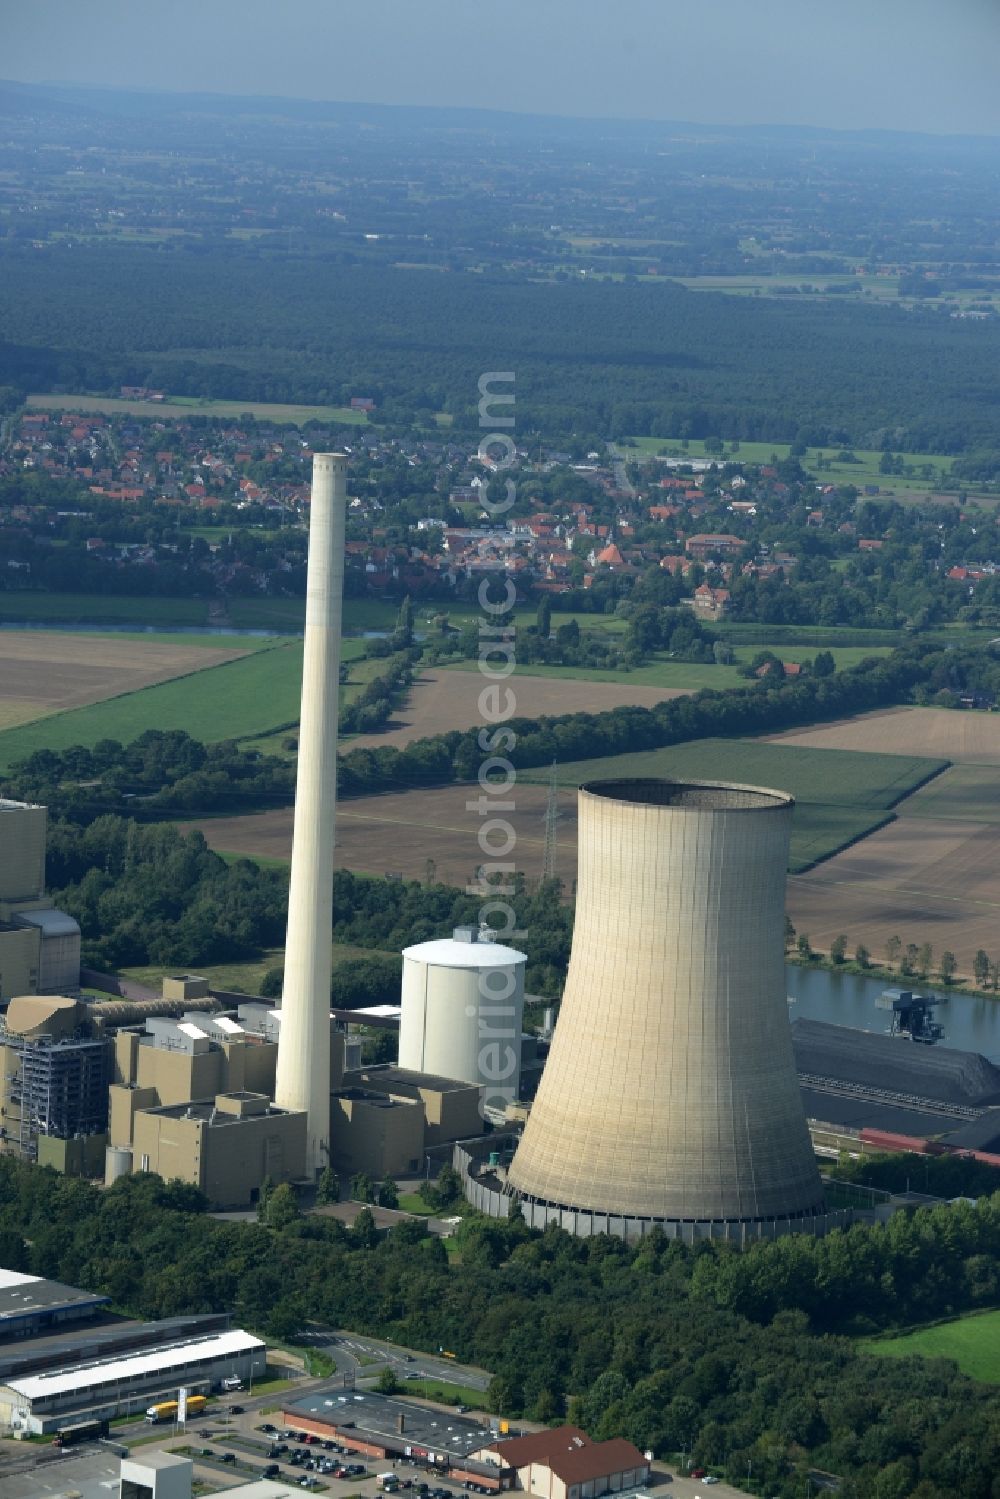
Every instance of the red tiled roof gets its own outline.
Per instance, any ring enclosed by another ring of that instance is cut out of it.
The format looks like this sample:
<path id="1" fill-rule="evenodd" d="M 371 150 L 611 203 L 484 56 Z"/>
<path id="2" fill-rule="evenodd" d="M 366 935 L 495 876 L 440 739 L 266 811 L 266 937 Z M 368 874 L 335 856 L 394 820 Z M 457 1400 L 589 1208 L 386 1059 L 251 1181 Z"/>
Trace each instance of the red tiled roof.
<path id="1" fill-rule="evenodd" d="M 513 1468 L 521 1468 L 531 1463 L 550 1459 L 555 1453 L 563 1453 L 590 1445 L 590 1440 L 582 1430 L 573 1426 L 564 1426 L 519 1437 L 509 1438 L 491 1443 L 489 1448 L 500 1455 L 504 1464 Z"/>
<path id="2" fill-rule="evenodd" d="M 569 1486 L 648 1466 L 641 1452 L 630 1442 L 621 1437 L 564 1451 L 550 1456 L 546 1461 L 552 1472 Z"/>

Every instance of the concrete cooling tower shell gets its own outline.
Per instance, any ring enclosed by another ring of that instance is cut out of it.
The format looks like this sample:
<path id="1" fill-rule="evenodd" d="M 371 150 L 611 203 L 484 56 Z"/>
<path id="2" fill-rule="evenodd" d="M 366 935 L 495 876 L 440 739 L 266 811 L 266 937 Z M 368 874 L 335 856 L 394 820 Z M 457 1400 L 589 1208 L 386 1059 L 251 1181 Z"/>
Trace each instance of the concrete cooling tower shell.
<path id="1" fill-rule="evenodd" d="M 527 1200 L 615 1216 L 631 1234 L 633 1220 L 719 1225 L 708 1231 L 730 1237 L 723 1225 L 822 1215 L 822 1191 L 802 1106 L 793 1058 L 784 977 L 785 880 L 793 800 L 782 793 L 741 785 L 622 780 L 586 784 L 579 792 L 578 893 L 571 961 L 551 1052 L 507 1183 Z"/>
<path id="2" fill-rule="evenodd" d="M 483 1086 L 489 1091 L 499 1086 L 511 1101 L 518 1097 L 526 954 L 496 942 L 447 938 L 418 944 L 403 951 L 399 1064 L 403 1068 Z"/>

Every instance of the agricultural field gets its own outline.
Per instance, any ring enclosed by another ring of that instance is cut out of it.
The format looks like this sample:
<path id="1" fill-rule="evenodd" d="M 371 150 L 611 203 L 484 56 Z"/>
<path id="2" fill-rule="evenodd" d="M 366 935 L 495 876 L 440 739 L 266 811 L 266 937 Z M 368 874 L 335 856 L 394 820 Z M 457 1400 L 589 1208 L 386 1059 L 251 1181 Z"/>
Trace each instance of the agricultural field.
<path id="1" fill-rule="evenodd" d="M 666 750 L 560 766 L 557 872 L 569 890 L 576 874 L 576 787 L 581 781 L 622 774 L 671 774 L 728 778 L 775 785 L 792 790 L 801 800 L 796 808 L 792 850 L 793 867 L 804 867 L 891 817 L 890 804 L 938 767 L 932 762 L 888 757 L 788 751 L 783 754 L 750 741 L 705 741 Z M 469 787 L 458 785 L 434 789 L 402 790 L 343 800 L 338 808 L 337 866 L 374 874 L 397 873 L 409 878 L 426 879 L 430 865 L 436 879 L 463 886 L 483 859 L 477 840 L 481 818 L 467 810 Z M 183 826 L 198 826 L 214 849 L 228 854 L 287 860 L 291 852 L 292 808 L 262 813 L 201 821 Z M 517 807 L 509 816 L 517 837 L 515 858 L 519 869 L 530 879 L 541 875 L 548 771 L 522 772 L 513 795 Z"/>
<path id="2" fill-rule="evenodd" d="M 906 817 L 965 821 L 979 825 L 985 823 L 1000 824 L 1000 767 L 974 764 L 956 764 L 922 788 L 906 801 Z"/>
<path id="3" fill-rule="evenodd" d="M 897 819 L 815 869 L 789 880 L 788 912 L 799 932 L 807 932 L 814 947 L 824 951 L 839 933 L 847 936 L 850 948 L 863 941 L 878 961 L 884 959 L 886 943 L 895 934 L 904 945 L 931 942 L 937 960 L 945 949 L 956 954 L 958 976 L 971 977 L 977 949 L 997 957 L 997 935 L 1000 918 L 1000 870 L 996 861 L 996 825 L 977 826 L 973 821 L 909 816 L 907 801 L 897 806 Z"/>
<path id="4" fill-rule="evenodd" d="M 24 592 L 0 593 L 0 621 L 47 622 L 59 624 L 117 624 L 189 626 L 206 626 L 209 621 L 209 606 L 206 600 L 143 596 L 106 596 L 90 594 Z"/>
<path id="5" fill-rule="evenodd" d="M 70 395 L 34 394 L 27 397 L 26 408 L 33 411 L 69 411 L 113 415 L 178 418 L 193 415 L 239 419 L 246 414 L 258 420 L 300 426 L 310 421 L 333 422 L 348 425 L 364 425 L 367 421 L 366 413 L 345 407 L 278 404 L 247 401 L 233 401 L 178 397 L 169 397 L 163 401 L 126 400 L 119 398 L 76 394 Z"/>
<path id="6" fill-rule="evenodd" d="M 245 646 L 217 637 L 157 637 L 0 630 L 0 731 L 26 725 L 94 705 L 231 662 L 247 654 Z"/>
<path id="7" fill-rule="evenodd" d="M 586 781 L 625 776 L 669 776 L 725 780 L 776 787 L 795 796 L 790 857 L 791 872 L 805 870 L 891 820 L 891 808 L 919 785 L 944 769 L 944 762 L 923 758 L 851 754 L 841 751 L 813 751 L 803 754 L 746 740 L 717 740 L 707 739 L 658 750 L 559 765 L 557 774 L 562 785 L 574 786 Z M 545 771 L 522 772 L 524 780 L 547 780 Z"/>
<path id="8" fill-rule="evenodd" d="M 734 647 L 735 665 L 723 665 L 677 661 L 664 654 L 655 656 L 645 664 L 623 671 L 581 666 L 551 666 L 535 663 L 524 669 L 533 677 L 576 682 L 581 684 L 598 683 L 635 684 L 641 686 L 661 688 L 661 698 L 707 688 L 718 690 L 749 685 L 747 680 L 739 675 L 737 665 L 748 664 L 761 650 L 770 649 L 783 661 L 800 663 L 812 659 L 819 647 L 808 645 L 782 645 L 766 643 Z M 853 666 L 866 657 L 888 655 L 892 647 L 882 645 L 873 647 L 839 646 L 830 648 L 838 670 Z M 456 671 L 477 671 L 477 663 L 464 661 L 446 669 Z M 556 627 L 566 621 L 554 612 L 553 621 Z M 587 616 L 577 615 L 583 630 Z M 525 678 L 518 672 L 514 686 Z M 623 629 L 626 621 L 616 621 Z"/>
<path id="9" fill-rule="evenodd" d="M 105 737 L 127 742 L 149 729 L 182 729 L 207 742 L 254 736 L 298 722 L 302 644 L 298 641 L 272 643 L 245 653 L 231 652 L 222 665 L 207 665 L 205 648 L 199 648 L 184 677 L 79 707 L 0 732 L 0 767 L 5 768 L 39 749 L 62 750 L 74 744 L 93 745 Z M 361 642 L 346 641 L 345 652 L 361 652 Z M 141 651 L 141 645 L 128 643 L 129 656 Z M 100 637 L 101 651 L 107 637 Z"/>
<path id="10" fill-rule="evenodd" d="M 431 878 L 461 887 L 470 882 L 484 858 L 477 839 L 482 819 L 467 810 L 469 786 L 459 785 L 436 789 L 424 788 L 346 799 L 338 807 L 335 867 L 381 876 L 390 873 L 409 879 Z M 196 827 L 216 852 L 285 861 L 291 855 L 293 812 L 291 807 L 245 816 L 201 820 L 180 825 L 182 829 Z M 518 837 L 514 857 L 518 869 L 530 880 L 541 877 L 547 788 L 519 784 L 515 794 L 516 810 L 508 815 Z M 569 889 L 576 874 L 576 794 L 568 789 L 560 794 L 557 871 Z"/>
<path id="11" fill-rule="evenodd" d="M 903 453 L 903 462 L 907 471 L 903 474 L 884 474 L 879 470 L 883 455 L 880 450 L 853 449 L 857 462 L 838 461 L 839 448 L 810 448 L 800 461 L 804 469 L 821 481 L 834 484 L 877 485 L 882 493 L 888 495 L 896 491 L 931 492 L 950 482 L 952 455 L 926 453 Z M 634 437 L 635 452 L 621 446 L 619 451 L 628 458 L 665 456 L 677 459 L 713 459 L 717 462 L 731 461 L 752 464 L 765 464 L 786 458 L 791 450 L 788 443 L 741 441 L 734 452 L 732 442 L 726 442 L 723 455 L 706 452 L 703 440 L 691 439 L 684 448 L 680 440 L 669 438 Z M 822 469 L 816 465 L 819 458 L 825 460 Z M 965 483 L 962 490 L 970 490 L 975 487 Z"/>
<path id="12" fill-rule="evenodd" d="M 1000 1384 L 1000 1310 L 990 1310 L 890 1338 L 868 1339 L 861 1343 L 863 1350 L 876 1356 L 897 1357 L 922 1356 L 928 1358 L 946 1358 L 954 1360 L 966 1375 L 986 1383 Z"/>
<path id="13" fill-rule="evenodd" d="M 765 738 L 765 742 L 812 748 L 855 750 L 883 754 L 923 755 L 964 763 L 1000 765 L 1000 714 L 921 707 L 899 707 L 866 714 L 827 725 L 788 730 Z"/>

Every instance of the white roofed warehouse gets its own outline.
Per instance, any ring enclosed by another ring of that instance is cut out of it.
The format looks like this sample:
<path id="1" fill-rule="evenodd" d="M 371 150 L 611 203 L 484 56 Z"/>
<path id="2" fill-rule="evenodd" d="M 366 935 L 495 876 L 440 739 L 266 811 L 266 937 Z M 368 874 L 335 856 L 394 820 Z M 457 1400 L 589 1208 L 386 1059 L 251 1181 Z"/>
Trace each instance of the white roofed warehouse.
<path id="1" fill-rule="evenodd" d="M 172 1399 L 183 1386 L 193 1393 L 207 1394 L 225 1378 L 235 1376 L 248 1380 L 265 1374 L 266 1344 L 246 1332 L 235 1330 L 188 1338 L 151 1349 L 64 1364 L 54 1369 L 9 1379 L 0 1389 L 0 1424 L 37 1435 L 55 1432 L 73 1417 L 109 1420 L 121 1415 L 138 1414 L 157 1398 Z"/>

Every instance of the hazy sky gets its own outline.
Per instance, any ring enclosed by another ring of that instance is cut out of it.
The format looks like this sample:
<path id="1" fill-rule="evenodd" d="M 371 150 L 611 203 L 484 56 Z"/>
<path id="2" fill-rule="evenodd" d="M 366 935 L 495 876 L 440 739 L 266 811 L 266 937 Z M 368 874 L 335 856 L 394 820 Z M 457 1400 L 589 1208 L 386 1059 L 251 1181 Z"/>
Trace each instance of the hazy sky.
<path id="1" fill-rule="evenodd" d="M 679 119 L 726 123 L 789 123 L 1000 135 L 1000 0 L 495 0 L 165 0 L 0 0 L 0 76 L 25 81 L 53 80 L 156 89 L 249 93 L 386 103 L 479 106 L 525 112 Z"/>

